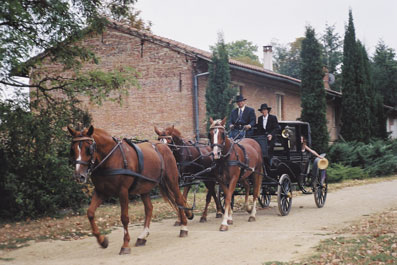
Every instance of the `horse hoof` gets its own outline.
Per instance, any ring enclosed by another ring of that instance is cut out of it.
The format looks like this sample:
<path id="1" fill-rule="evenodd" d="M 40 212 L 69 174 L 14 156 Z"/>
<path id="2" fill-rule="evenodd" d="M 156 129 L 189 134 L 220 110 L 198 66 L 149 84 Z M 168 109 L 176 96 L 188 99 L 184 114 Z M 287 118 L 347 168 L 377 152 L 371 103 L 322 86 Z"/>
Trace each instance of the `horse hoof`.
<path id="1" fill-rule="evenodd" d="M 252 216 L 250 216 L 248 220 L 248 222 L 255 222 L 256 220 L 256 218 Z"/>
<path id="2" fill-rule="evenodd" d="M 222 231 L 228 231 L 228 226 L 226 225 L 222 225 L 224 224 L 221 225 L 219 230 Z"/>
<path id="3" fill-rule="evenodd" d="M 216 213 L 216 218 L 222 218 L 223 214 L 222 216 L 222 213 Z"/>
<path id="4" fill-rule="evenodd" d="M 136 247 L 143 246 L 145 246 L 147 240 L 146 239 L 142 239 L 138 238 L 135 244 Z"/>
<path id="5" fill-rule="evenodd" d="M 109 244 L 108 238 L 106 237 L 104 237 L 104 239 L 102 243 L 100 243 L 100 244 L 102 248 L 107 248 Z"/>
<path id="6" fill-rule="evenodd" d="M 233 220 L 227 220 L 227 224 L 229 225 L 233 225 Z"/>
<path id="7" fill-rule="evenodd" d="M 205 217 L 201 217 L 200 220 L 201 223 L 207 222 L 207 218 Z"/>
<path id="8" fill-rule="evenodd" d="M 194 213 L 192 213 L 190 217 L 188 217 L 189 220 L 193 220 L 194 218 Z"/>
<path id="9" fill-rule="evenodd" d="M 129 248 L 121 248 L 119 255 L 131 254 L 129 253 L 131 253 L 131 249 Z"/>
<path id="10" fill-rule="evenodd" d="M 174 226 L 180 226 L 181 224 L 181 222 L 179 221 L 175 221 Z"/>
<path id="11" fill-rule="evenodd" d="M 183 237 L 187 237 L 188 235 L 188 231 L 186 230 L 180 230 L 180 235 L 178 236 Z"/>

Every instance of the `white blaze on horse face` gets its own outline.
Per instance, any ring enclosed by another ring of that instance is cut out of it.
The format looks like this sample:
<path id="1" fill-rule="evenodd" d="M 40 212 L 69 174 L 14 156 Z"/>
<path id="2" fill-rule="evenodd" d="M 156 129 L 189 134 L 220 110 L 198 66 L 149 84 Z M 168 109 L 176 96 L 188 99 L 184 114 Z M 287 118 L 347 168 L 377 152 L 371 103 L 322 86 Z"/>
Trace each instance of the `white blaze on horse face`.
<path id="1" fill-rule="evenodd" d="M 168 143 L 166 139 L 165 138 L 161 138 L 160 141 L 161 143 L 166 144 Z"/>
<path id="2" fill-rule="evenodd" d="M 77 145 L 78 151 L 78 156 L 77 161 L 81 161 L 82 157 L 81 156 L 81 150 L 79 145 Z M 76 172 L 79 172 L 80 168 L 80 164 L 76 163 Z"/>
<path id="3" fill-rule="evenodd" d="M 213 136 L 214 143 L 213 141 L 214 145 L 213 150 L 214 155 L 214 159 L 218 159 L 220 158 L 219 155 L 219 148 L 217 144 L 218 144 L 218 138 L 219 130 L 216 128 L 214 131 L 214 138 Z"/>

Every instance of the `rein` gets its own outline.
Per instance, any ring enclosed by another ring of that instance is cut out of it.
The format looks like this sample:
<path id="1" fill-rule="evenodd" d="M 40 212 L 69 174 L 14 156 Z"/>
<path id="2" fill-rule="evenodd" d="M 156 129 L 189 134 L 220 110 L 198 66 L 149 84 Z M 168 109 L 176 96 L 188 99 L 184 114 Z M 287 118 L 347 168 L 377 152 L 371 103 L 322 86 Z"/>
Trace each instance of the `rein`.
<path id="1" fill-rule="evenodd" d="M 122 141 L 121 141 L 114 137 L 112 137 L 116 144 L 108 154 L 94 167 L 95 162 L 94 155 L 96 151 L 96 144 L 94 138 L 90 137 L 84 137 L 79 137 L 73 138 L 72 142 L 93 141 L 90 147 L 90 152 L 91 158 L 89 162 L 78 160 L 74 161 L 77 164 L 89 165 L 88 174 L 89 176 L 95 172 L 104 162 L 108 160 L 111 155 L 118 149 L 119 147 L 123 158 L 124 168 L 118 169 L 105 169 L 99 172 L 102 174 L 110 176 L 113 175 L 128 175 L 138 177 L 151 182 L 159 183 L 160 180 L 151 179 L 137 172 L 135 172 L 127 168 L 128 164 L 125 155 L 124 150 L 122 147 Z M 164 163 L 162 158 L 156 147 L 155 149 L 162 161 L 160 179 L 162 178 L 163 174 Z M 138 158 L 140 150 L 138 149 L 134 149 L 137 152 Z"/>

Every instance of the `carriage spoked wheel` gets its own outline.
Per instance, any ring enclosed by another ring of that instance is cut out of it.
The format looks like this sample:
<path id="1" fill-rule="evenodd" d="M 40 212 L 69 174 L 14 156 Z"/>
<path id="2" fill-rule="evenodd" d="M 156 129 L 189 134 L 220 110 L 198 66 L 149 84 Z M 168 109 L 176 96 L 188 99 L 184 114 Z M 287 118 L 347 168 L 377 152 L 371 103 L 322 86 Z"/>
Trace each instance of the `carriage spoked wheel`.
<path id="1" fill-rule="evenodd" d="M 318 208 L 322 208 L 324 205 L 326 200 L 328 187 L 327 179 L 326 170 L 319 170 L 319 171 L 313 182 L 313 189 L 315 202 Z"/>
<path id="2" fill-rule="evenodd" d="M 225 207 L 225 195 L 222 188 L 218 186 L 218 198 L 219 198 L 222 209 L 223 214 L 224 213 Z M 231 208 L 233 211 L 234 203 L 234 195 L 233 193 L 231 200 Z"/>
<path id="3" fill-rule="evenodd" d="M 277 194 L 278 208 L 281 215 L 284 216 L 288 215 L 290 211 L 292 203 L 292 188 L 291 181 L 288 175 L 289 174 L 283 174 L 280 178 L 278 187 L 277 192 Z"/>
<path id="4" fill-rule="evenodd" d="M 262 188 L 260 196 L 258 197 L 258 201 L 261 207 L 264 208 L 268 207 L 270 203 L 271 199 L 271 195 L 266 192 L 265 188 Z"/>

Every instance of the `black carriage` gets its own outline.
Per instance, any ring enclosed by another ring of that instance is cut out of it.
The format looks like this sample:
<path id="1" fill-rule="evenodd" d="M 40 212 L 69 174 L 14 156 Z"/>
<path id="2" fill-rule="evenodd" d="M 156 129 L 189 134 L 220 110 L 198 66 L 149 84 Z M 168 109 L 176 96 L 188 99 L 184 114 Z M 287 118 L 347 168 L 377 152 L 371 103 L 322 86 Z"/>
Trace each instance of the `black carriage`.
<path id="1" fill-rule="evenodd" d="M 324 206 L 326 200 L 328 187 L 326 173 L 326 160 L 314 157 L 310 152 L 303 150 L 302 136 L 306 141 L 307 146 L 311 147 L 311 136 L 309 123 L 297 121 L 280 121 L 281 133 L 277 134 L 273 152 L 273 157 L 269 159 L 267 150 L 263 150 L 264 158 L 264 165 L 266 173 L 263 178 L 261 194 L 258 199 L 260 204 L 263 208 L 269 206 L 271 200 L 271 196 L 277 196 L 278 207 L 279 211 L 282 216 L 288 215 L 290 211 L 292 203 L 292 191 L 301 190 L 303 194 L 314 194 L 315 204 L 320 208 Z M 264 135 L 258 136 L 249 136 L 257 141 L 261 145 L 263 149 L 267 149 L 267 141 Z M 233 195 L 243 195 L 242 188 L 238 187 Z M 220 189 L 219 194 L 219 198 L 223 199 L 223 193 Z"/>

